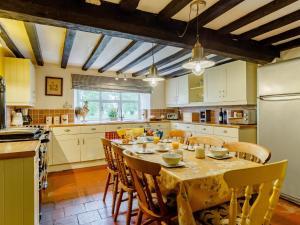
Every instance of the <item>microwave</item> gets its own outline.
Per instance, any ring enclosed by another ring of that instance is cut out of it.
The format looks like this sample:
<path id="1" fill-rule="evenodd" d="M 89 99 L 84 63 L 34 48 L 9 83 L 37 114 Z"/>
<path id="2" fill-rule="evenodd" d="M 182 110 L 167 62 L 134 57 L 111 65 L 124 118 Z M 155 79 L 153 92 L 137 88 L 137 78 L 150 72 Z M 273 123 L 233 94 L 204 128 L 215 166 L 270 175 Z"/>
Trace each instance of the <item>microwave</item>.
<path id="1" fill-rule="evenodd" d="M 228 122 L 231 124 L 238 124 L 245 125 L 256 124 L 257 122 L 257 113 L 256 109 L 245 109 L 240 112 L 235 112 L 233 109 L 231 112 L 231 117 L 228 118 Z"/>

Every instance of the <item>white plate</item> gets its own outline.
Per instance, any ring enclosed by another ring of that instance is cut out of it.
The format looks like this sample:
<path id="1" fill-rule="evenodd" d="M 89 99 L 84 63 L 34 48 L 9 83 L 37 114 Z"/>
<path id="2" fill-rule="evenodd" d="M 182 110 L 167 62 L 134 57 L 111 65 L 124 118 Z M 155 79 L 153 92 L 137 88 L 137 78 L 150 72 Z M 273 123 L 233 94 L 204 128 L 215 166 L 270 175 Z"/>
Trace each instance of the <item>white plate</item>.
<path id="1" fill-rule="evenodd" d="M 156 151 L 150 150 L 145 150 L 147 151 L 139 150 L 134 153 L 143 154 L 154 154 L 155 152 Z"/>
<path id="2" fill-rule="evenodd" d="M 220 160 L 232 158 L 233 156 L 229 154 L 225 155 L 221 157 L 214 156 L 213 154 L 209 153 L 208 152 L 207 156 L 214 159 Z"/>
<path id="3" fill-rule="evenodd" d="M 176 168 L 185 166 L 185 163 L 182 161 L 181 161 L 176 165 L 170 165 L 166 163 L 163 161 L 159 163 L 161 164 L 161 165 L 167 168 Z"/>
<path id="4" fill-rule="evenodd" d="M 160 149 L 159 148 L 155 150 L 158 152 L 162 152 L 161 153 L 170 151 L 171 149 L 170 148 Z"/>

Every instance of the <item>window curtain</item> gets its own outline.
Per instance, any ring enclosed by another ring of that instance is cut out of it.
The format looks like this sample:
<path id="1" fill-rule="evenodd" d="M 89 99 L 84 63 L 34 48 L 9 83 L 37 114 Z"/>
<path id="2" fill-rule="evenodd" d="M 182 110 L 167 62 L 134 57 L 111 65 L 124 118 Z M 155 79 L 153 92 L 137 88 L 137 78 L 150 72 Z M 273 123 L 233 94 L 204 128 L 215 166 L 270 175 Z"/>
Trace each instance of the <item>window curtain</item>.
<path id="1" fill-rule="evenodd" d="M 147 93 L 152 93 L 152 88 L 149 84 L 148 82 L 143 81 L 139 79 L 127 79 L 127 82 L 122 79 L 116 80 L 112 77 L 108 77 L 89 75 L 72 74 L 72 88 L 75 89 L 84 90 L 107 91 L 120 91 L 124 92 Z"/>

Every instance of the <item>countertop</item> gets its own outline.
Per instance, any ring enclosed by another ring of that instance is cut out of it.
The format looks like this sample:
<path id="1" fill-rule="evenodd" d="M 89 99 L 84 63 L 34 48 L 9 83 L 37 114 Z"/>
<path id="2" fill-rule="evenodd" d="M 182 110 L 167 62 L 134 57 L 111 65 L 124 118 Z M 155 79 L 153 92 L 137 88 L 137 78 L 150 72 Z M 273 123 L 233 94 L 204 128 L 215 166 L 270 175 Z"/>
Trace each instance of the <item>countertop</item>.
<path id="1" fill-rule="evenodd" d="M 218 127 L 233 128 L 243 129 L 248 128 L 255 128 L 258 126 L 255 124 L 249 124 L 245 125 L 239 124 L 223 124 L 213 123 L 205 122 L 207 123 L 201 122 L 187 122 L 180 120 L 175 121 L 175 120 L 172 122 L 181 123 L 197 125 L 212 126 Z"/>
<path id="2" fill-rule="evenodd" d="M 0 143 L 0 160 L 7 159 L 19 158 L 34 157 L 37 151 L 40 144 L 40 141 L 36 140 L 37 141 L 28 141 L 12 142 L 8 142 Z"/>

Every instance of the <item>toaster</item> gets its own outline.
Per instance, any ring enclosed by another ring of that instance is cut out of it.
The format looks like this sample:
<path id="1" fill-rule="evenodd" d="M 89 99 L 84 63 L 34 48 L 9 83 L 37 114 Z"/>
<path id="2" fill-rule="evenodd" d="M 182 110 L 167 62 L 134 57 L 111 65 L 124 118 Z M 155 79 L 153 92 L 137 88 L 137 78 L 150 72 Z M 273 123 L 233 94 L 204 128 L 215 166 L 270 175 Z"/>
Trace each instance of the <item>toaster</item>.
<path id="1" fill-rule="evenodd" d="M 257 122 L 257 113 L 256 109 L 246 109 L 241 112 L 243 113 L 237 113 L 236 115 L 238 116 L 229 117 L 228 119 L 228 123 L 233 124 L 242 124 L 240 125 L 256 124 Z"/>

